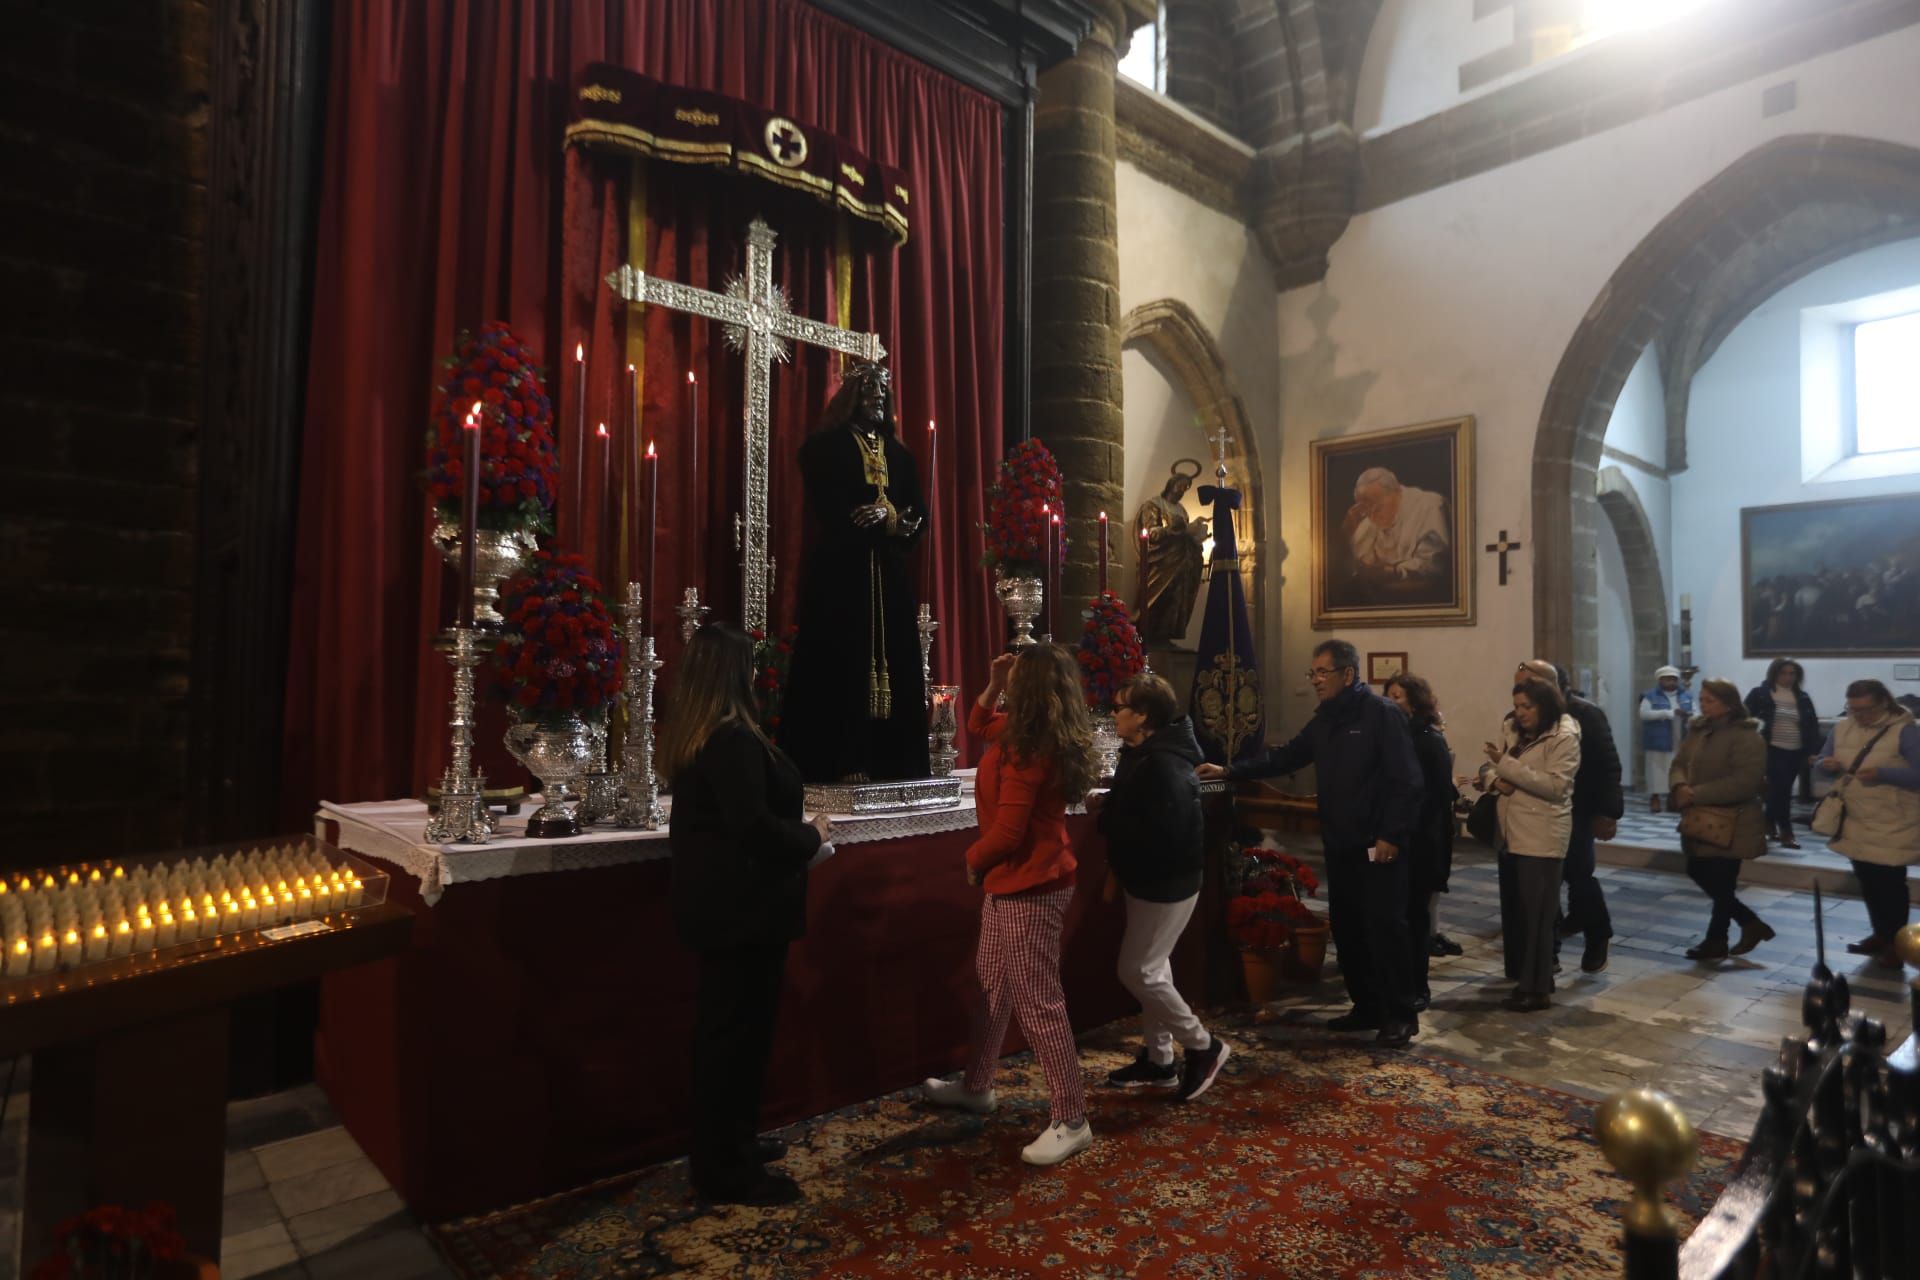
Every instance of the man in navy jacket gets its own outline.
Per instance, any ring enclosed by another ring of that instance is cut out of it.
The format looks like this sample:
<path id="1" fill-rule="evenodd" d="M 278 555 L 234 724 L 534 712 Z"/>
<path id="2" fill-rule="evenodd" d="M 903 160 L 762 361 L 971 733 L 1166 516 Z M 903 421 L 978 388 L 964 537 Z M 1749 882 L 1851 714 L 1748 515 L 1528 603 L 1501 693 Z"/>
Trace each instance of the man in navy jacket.
<path id="1" fill-rule="evenodd" d="M 1290 774 L 1311 763 L 1317 770 L 1318 809 L 1326 858 L 1332 934 L 1353 1008 L 1327 1024 L 1336 1031 L 1377 1030 L 1377 1042 L 1390 1048 L 1406 1044 L 1416 1032 L 1411 944 L 1406 925 L 1408 874 L 1404 853 L 1418 818 L 1423 783 L 1405 714 L 1360 680 L 1357 650 L 1347 641 L 1331 639 L 1316 646 L 1308 675 L 1320 701 L 1311 720 L 1292 741 L 1232 766 L 1202 765 L 1198 776 L 1239 780 Z"/>

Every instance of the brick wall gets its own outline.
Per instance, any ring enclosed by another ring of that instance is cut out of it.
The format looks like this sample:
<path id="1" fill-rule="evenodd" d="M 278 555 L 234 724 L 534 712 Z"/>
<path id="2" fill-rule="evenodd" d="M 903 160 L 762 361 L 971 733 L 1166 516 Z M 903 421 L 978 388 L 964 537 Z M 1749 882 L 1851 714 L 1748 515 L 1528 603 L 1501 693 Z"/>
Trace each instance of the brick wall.
<path id="1" fill-rule="evenodd" d="M 8 446 L 0 452 L 0 591 L 0 779 L 0 866 L 137 851 L 177 843 L 182 825 L 201 374 L 209 23 L 208 0 L 37 0 L 8 6 L 8 38 L 0 43 L 0 216 L 13 231 L 0 239 L 0 337 L 8 352 L 0 397 Z"/>

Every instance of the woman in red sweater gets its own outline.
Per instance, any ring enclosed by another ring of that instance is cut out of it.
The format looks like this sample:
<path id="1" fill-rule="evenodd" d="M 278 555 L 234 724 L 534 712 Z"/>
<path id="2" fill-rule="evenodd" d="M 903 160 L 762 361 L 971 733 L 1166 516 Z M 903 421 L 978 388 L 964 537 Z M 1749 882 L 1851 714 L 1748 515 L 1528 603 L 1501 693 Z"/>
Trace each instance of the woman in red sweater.
<path id="1" fill-rule="evenodd" d="M 994 660 L 990 681 L 970 713 L 969 730 L 989 743 L 978 769 L 976 799 L 980 836 L 966 852 L 968 880 L 985 888 L 976 964 L 987 1008 L 970 1065 L 960 1083 L 930 1078 L 922 1088 L 929 1102 L 985 1114 L 995 1108 L 994 1075 L 1011 1017 L 1018 1015 L 1023 1033 L 1041 1063 L 1050 1095 L 1050 1126 L 1021 1153 L 1027 1163 L 1050 1166 L 1092 1143 L 1077 1052 L 1060 981 L 1060 947 L 1065 914 L 1073 892 L 1075 863 L 1065 825 L 1066 806 L 1081 799 L 1094 781 L 1092 731 L 1076 661 L 1067 648 L 1038 643 Z M 1004 691 L 1007 710 L 995 711 Z"/>

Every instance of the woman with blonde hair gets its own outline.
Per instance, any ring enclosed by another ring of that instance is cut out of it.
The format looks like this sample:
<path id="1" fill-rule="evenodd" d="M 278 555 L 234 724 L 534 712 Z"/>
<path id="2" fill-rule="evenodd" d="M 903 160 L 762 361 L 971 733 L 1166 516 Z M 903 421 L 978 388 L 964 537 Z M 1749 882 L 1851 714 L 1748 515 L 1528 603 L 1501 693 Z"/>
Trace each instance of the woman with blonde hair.
<path id="1" fill-rule="evenodd" d="M 1044 1072 L 1050 1098 L 1050 1125 L 1021 1154 L 1029 1164 L 1053 1165 L 1088 1147 L 1092 1140 L 1078 1058 L 1059 973 L 1062 932 L 1075 881 L 1075 862 L 1065 823 L 1066 807 L 1084 796 L 1096 780 L 1091 728 L 1076 659 L 1058 644 L 1036 644 L 993 660 L 989 682 L 969 714 L 969 731 L 988 743 L 977 773 L 976 804 L 980 834 L 965 854 L 968 882 L 985 888 L 975 964 L 986 1006 L 963 1080 L 927 1079 L 923 1096 L 936 1104 L 984 1114 L 995 1108 L 994 1075 L 1011 1018 L 1015 1015 Z M 1004 692 L 1005 711 L 996 711 Z"/>
<path id="2" fill-rule="evenodd" d="M 753 645 L 746 633 L 722 623 L 703 625 L 688 644 L 666 710 L 656 763 L 673 788 L 670 830 L 672 910 L 680 940 L 699 957 L 692 1055 L 693 1108 L 690 1176 L 696 1194 L 710 1202 L 779 1206 L 801 1198 L 796 1183 L 763 1167 L 786 1154 L 784 1143 L 757 1135 L 762 1085 L 769 1058 L 788 946 L 804 934 L 808 868 L 832 853 L 830 819 L 802 820 L 803 788 L 800 772 L 760 731 L 752 685 Z"/>

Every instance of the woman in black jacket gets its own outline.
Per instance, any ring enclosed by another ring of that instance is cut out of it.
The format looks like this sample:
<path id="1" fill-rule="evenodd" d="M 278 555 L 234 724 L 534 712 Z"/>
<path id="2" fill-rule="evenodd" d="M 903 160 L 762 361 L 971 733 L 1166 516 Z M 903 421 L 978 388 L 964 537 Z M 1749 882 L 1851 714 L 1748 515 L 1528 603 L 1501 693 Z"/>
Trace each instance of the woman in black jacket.
<path id="1" fill-rule="evenodd" d="M 1182 1101 L 1197 1097 L 1210 1086 L 1230 1052 L 1225 1041 L 1209 1033 L 1176 990 L 1170 956 L 1194 910 L 1202 882 L 1203 823 L 1195 767 L 1205 759 L 1171 686 L 1157 675 L 1140 674 L 1123 683 L 1115 693 L 1115 726 L 1124 743 L 1108 793 L 1089 800 L 1107 844 L 1109 866 L 1125 895 L 1126 927 L 1119 951 L 1118 977 L 1142 1006 L 1142 1045 L 1134 1063 L 1110 1073 L 1107 1084 L 1118 1087 L 1175 1086 Z M 1174 1067 L 1172 1049 L 1177 1040 L 1184 1049 L 1180 1068 Z"/>
<path id="2" fill-rule="evenodd" d="M 767 1069 L 788 944 L 804 935 L 808 868 L 832 853 L 830 821 L 823 815 L 802 820 L 803 784 L 797 768 L 760 733 L 752 684 L 752 641 L 744 632 L 721 623 L 702 626 L 689 643 L 665 714 L 657 764 L 671 785 L 672 904 L 678 935 L 698 956 L 698 988 L 692 1050 L 693 1107 L 690 1176 L 697 1195 L 713 1203 L 789 1204 L 801 1196 L 795 1183 L 762 1167 L 786 1153 L 778 1139 L 757 1138 L 762 1083 Z"/>
<path id="3" fill-rule="evenodd" d="M 1803 689 L 1805 671 L 1797 661 L 1781 657 L 1770 663 L 1764 682 L 1747 693 L 1744 707 L 1760 724 L 1761 733 L 1767 744 L 1765 812 L 1769 838 L 1776 838 L 1785 849 L 1800 848 L 1792 829 L 1792 796 L 1798 779 L 1824 741 L 1813 702 Z"/>
<path id="4" fill-rule="evenodd" d="M 1447 890 L 1451 865 L 1457 791 L 1453 779 L 1452 754 L 1443 733 L 1437 699 L 1427 679 L 1406 672 L 1387 679 L 1384 693 L 1407 713 L 1411 725 L 1414 749 L 1424 782 L 1421 809 L 1409 851 L 1408 929 L 1413 953 L 1416 1003 L 1421 1011 L 1430 1003 L 1429 970 L 1432 953 L 1430 944 L 1436 925 L 1438 895 Z"/>

